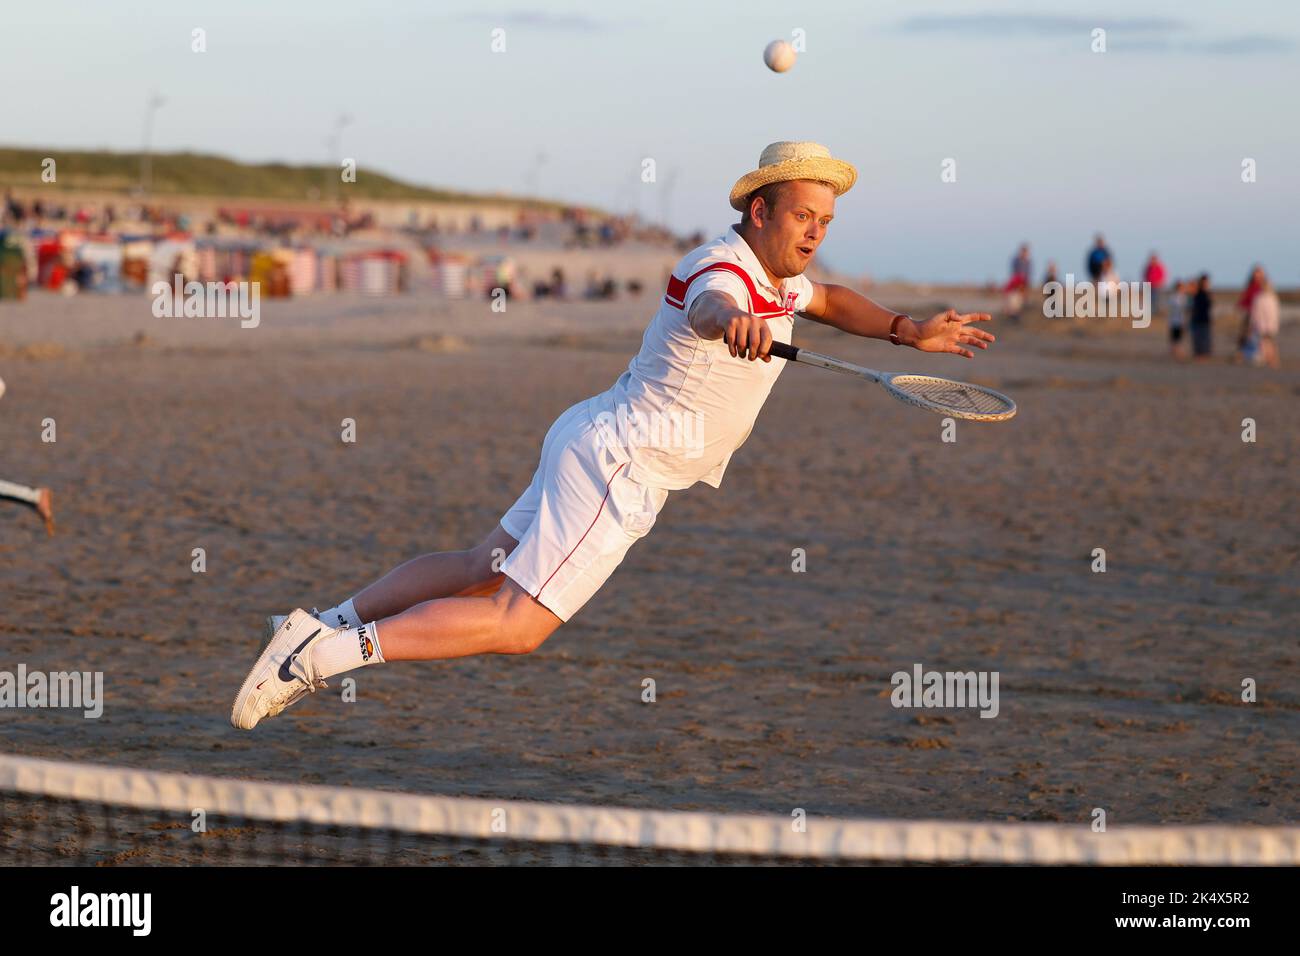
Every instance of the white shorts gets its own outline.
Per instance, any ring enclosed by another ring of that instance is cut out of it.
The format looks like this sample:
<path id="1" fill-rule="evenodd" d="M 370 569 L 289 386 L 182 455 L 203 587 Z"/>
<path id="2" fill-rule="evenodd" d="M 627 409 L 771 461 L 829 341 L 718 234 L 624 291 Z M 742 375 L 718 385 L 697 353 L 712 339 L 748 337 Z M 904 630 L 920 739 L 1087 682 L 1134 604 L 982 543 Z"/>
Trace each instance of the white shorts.
<path id="1" fill-rule="evenodd" d="M 600 439 L 584 400 L 565 411 L 549 429 L 543 444 L 539 465 L 528 488 L 500 520 L 501 527 L 519 542 L 500 570 L 562 620 L 567 622 L 608 579 L 633 544 L 650 530 L 669 493 L 626 478 L 627 461 L 624 455 L 615 456 Z"/>

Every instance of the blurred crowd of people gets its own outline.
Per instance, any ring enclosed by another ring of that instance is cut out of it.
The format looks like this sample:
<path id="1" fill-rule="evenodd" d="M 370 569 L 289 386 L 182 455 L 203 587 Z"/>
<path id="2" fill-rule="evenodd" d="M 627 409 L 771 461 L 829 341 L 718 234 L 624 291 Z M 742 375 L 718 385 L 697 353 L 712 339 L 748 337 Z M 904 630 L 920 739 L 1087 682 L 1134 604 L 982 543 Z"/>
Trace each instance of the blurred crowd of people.
<path id="1" fill-rule="evenodd" d="M 160 215 L 159 211 L 141 204 L 128 204 L 120 213 L 113 203 L 72 205 L 59 202 L 46 202 L 38 198 L 25 202 L 16 197 L 12 189 L 5 191 L 3 207 L 0 211 L 0 228 L 24 229 L 58 228 L 79 228 L 107 233 L 123 222 L 151 222 L 151 216 Z"/>
<path id="2" fill-rule="evenodd" d="M 243 236 L 287 239 L 342 238 L 379 225 L 373 212 L 362 210 L 345 198 L 331 206 L 311 205 L 223 202 L 210 217 L 199 220 L 159 202 L 70 202 L 65 200 L 21 199 L 9 188 L 0 211 L 0 229 L 80 229 L 92 233 L 187 233 L 205 235 L 236 232 Z M 604 248 L 632 242 L 673 247 L 686 251 L 704 241 L 702 234 L 680 238 L 662 226 L 643 222 L 635 215 L 609 215 L 576 206 L 520 206 L 512 224 L 488 226 L 483 215 L 458 213 L 422 217 L 419 209 L 410 209 L 404 229 L 431 244 L 447 238 L 480 237 L 505 243 L 548 242 L 562 248 Z"/>
<path id="3" fill-rule="evenodd" d="M 1188 357 L 1186 345 L 1190 343 L 1190 358 L 1206 362 L 1212 357 L 1214 313 L 1210 274 L 1203 272 L 1193 277 L 1169 279 L 1171 274 L 1157 252 L 1151 252 L 1142 270 L 1142 282 L 1149 284 L 1151 315 L 1166 314 L 1172 357 L 1181 360 Z M 1280 366 L 1278 339 L 1280 320 L 1280 297 L 1262 266 L 1254 265 L 1236 304 L 1237 320 L 1235 361 L 1276 368 Z M 1085 255 L 1085 268 L 1101 303 L 1116 296 L 1120 282 L 1114 256 L 1100 233 Z M 1006 294 L 1008 316 L 1015 322 L 1021 318 L 1028 292 L 1033 285 L 1030 246 L 1026 243 L 1020 245 L 1010 262 L 1010 276 L 1002 291 Z M 1041 286 L 1060 281 L 1055 261 L 1048 261 Z"/>
<path id="4" fill-rule="evenodd" d="M 354 211 L 346 199 L 328 211 L 288 207 L 245 206 L 234 202 L 219 207 L 210 218 L 196 220 L 194 216 L 158 202 L 55 202 L 34 198 L 23 202 L 11 189 L 6 191 L 0 214 L 0 229 L 23 231 L 55 231 L 71 229 L 99 235 L 127 234 L 158 235 L 185 233 L 211 236 L 220 233 L 232 233 L 255 238 L 342 238 L 354 232 L 375 227 L 372 213 Z"/>
<path id="5" fill-rule="evenodd" d="M 393 291 L 407 286 L 378 275 L 382 262 L 338 270 L 353 253 L 424 247 L 434 271 L 433 292 L 455 298 L 506 288 L 511 299 L 607 300 L 642 293 L 640 279 L 591 274 L 584 285 L 566 283 L 562 267 L 569 264 L 563 252 L 578 249 L 604 249 L 631 242 L 668 249 L 702 243 L 702 235 L 680 238 L 633 215 L 614 216 L 575 206 L 484 206 L 481 211 L 468 203 L 371 211 L 345 198 L 332 203 L 257 203 L 236 199 L 179 205 L 128 198 L 70 200 L 66 194 L 17 194 L 10 188 L 0 209 L 0 298 L 24 298 L 30 287 L 71 294 L 81 291 L 132 291 L 146 285 L 150 274 L 167 270 L 153 262 L 163 247 L 181 246 L 215 260 L 204 275 L 224 282 L 250 277 L 257 252 L 292 254 L 285 266 L 291 281 L 278 283 L 285 295 L 314 291 L 349 291 L 355 286 Z M 553 272 L 524 276 L 513 259 L 524 247 L 557 253 Z M 195 270 L 177 267 L 174 271 L 190 277 Z M 375 222 L 387 212 L 387 227 Z"/>
<path id="6" fill-rule="evenodd" d="M 544 243 L 566 249 L 607 248 L 630 242 L 669 247 L 687 251 L 705 241 L 702 232 L 681 238 L 662 226 L 641 221 L 637 215 L 608 215 L 573 206 L 551 208 L 526 206 L 519 209 L 512 224 L 501 224 L 489 230 L 480 215 L 473 215 L 463 226 L 454 219 L 441 220 L 433 215 L 422 221 L 417 210 L 410 210 L 407 231 L 420 235 L 426 242 L 435 243 L 450 237 L 494 239 L 501 244 L 522 243 Z"/>
<path id="7" fill-rule="evenodd" d="M 547 300 L 566 301 L 578 298 L 590 301 L 608 301 L 617 299 L 623 294 L 634 297 L 641 295 L 644 289 L 642 281 L 636 277 L 621 280 L 608 273 L 602 274 L 592 270 L 587 273 L 585 284 L 580 293 L 571 286 L 562 267 L 556 264 L 548 274 L 534 278 L 510 256 L 495 256 L 484 262 L 486 273 L 484 281 L 477 283 L 476 292 L 491 300 L 502 289 L 510 301 Z"/>
<path id="8" fill-rule="evenodd" d="M 1256 265 L 1253 269 L 1236 304 L 1238 322 L 1235 357 L 1242 362 L 1280 368 L 1280 354 L 1277 342 L 1280 323 L 1280 300 L 1276 290 L 1262 267 Z M 1213 308 L 1210 277 L 1206 272 L 1192 279 L 1175 279 L 1170 286 L 1171 295 L 1168 316 L 1171 353 L 1176 359 L 1186 357 L 1182 342 L 1184 326 L 1188 329 L 1193 359 L 1207 361 L 1212 354 L 1212 334 Z"/>

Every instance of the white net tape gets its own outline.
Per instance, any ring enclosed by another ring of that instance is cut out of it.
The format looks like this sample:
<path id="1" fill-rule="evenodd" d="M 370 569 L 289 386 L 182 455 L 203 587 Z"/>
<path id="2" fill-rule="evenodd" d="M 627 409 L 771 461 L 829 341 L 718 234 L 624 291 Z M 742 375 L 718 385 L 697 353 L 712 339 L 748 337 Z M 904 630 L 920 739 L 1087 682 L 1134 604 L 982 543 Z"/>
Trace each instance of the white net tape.
<path id="1" fill-rule="evenodd" d="M 199 807 L 211 814 L 281 822 L 302 821 L 347 828 L 379 828 L 426 835 L 645 848 L 715 854 L 732 853 L 833 861 L 968 862 L 1016 864 L 1071 864 L 1300 865 L 1300 827 L 1212 826 L 1117 826 L 1095 833 L 1088 824 L 998 823 L 808 818 L 800 831 L 790 816 L 697 813 L 427 796 L 325 786 L 264 783 L 16 757 L 0 756 L 0 791 L 186 814 Z"/>

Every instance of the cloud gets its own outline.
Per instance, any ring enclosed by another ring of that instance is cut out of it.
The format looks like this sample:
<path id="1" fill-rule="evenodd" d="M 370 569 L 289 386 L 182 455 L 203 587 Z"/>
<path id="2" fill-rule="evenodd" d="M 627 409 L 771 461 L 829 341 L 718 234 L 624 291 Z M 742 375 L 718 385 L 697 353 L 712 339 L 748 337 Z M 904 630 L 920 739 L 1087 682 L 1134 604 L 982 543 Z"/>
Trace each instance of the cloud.
<path id="1" fill-rule="evenodd" d="M 1296 49 L 1295 41 L 1288 37 L 1252 34 L 1212 41 L 1185 44 L 1186 52 L 1199 52 L 1222 55 L 1242 55 L 1286 52 Z"/>
<path id="2" fill-rule="evenodd" d="M 1183 21 L 1169 18 L 1096 17 L 994 13 L 990 12 L 948 16 L 930 15 L 909 17 L 900 22 L 897 27 L 904 33 L 992 37 L 1032 36 L 1043 37 L 1085 37 L 1098 27 L 1106 29 L 1110 48 L 1116 52 L 1134 51 L 1177 54 L 1243 56 L 1288 52 L 1296 48 L 1296 42 L 1289 37 L 1259 34 L 1247 34 L 1210 39 L 1187 35 L 1191 25 Z"/>
<path id="3" fill-rule="evenodd" d="M 542 10 L 517 10 L 501 14 L 473 13 L 462 14 L 458 19 L 498 26 L 520 27 L 565 32 L 600 32 L 609 28 L 610 24 L 584 15 L 570 15 L 550 13 Z"/>
<path id="4" fill-rule="evenodd" d="M 949 16 L 918 16 L 905 19 L 899 25 L 904 32 L 919 33 L 948 33 L 958 35 L 1004 36 L 1009 35 L 1063 36 L 1086 33 L 1098 27 L 1130 33 L 1167 35 L 1187 28 L 1187 23 L 1169 18 L 1082 17 L 1032 14 L 978 13 Z"/>

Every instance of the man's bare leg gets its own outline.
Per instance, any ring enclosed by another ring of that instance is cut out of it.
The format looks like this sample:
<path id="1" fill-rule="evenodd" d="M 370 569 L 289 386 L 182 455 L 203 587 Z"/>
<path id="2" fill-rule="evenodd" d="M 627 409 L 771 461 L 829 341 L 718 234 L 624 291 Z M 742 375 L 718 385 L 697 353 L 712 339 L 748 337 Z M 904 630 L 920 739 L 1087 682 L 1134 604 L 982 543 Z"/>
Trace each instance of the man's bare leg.
<path id="1" fill-rule="evenodd" d="M 239 729 L 251 730 L 265 717 L 274 716 L 326 684 L 327 677 L 385 661 L 446 659 L 486 653 L 521 654 L 534 650 L 564 622 L 508 578 L 492 597 L 450 597 L 424 602 L 397 615 L 358 627 L 338 629 L 322 627 L 319 619 L 297 609 L 280 625 L 249 671 L 231 708 L 231 724 Z"/>
<path id="2" fill-rule="evenodd" d="M 27 503 L 35 509 L 44 522 L 48 536 L 54 534 L 54 528 L 52 498 L 52 492 L 47 487 L 33 488 L 18 484 L 0 480 L 0 497 L 7 497 Z"/>
<path id="3" fill-rule="evenodd" d="M 471 550 L 426 554 L 404 563 L 358 593 L 353 599 L 353 606 L 362 621 L 367 622 L 385 619 L 430 600 L 460 595 L 493 594 L 505 576 L 492 569 L 497 557 L 508 556 L 518 544 L 499 524 L 481 543 Z"/>
<path id="4" fill-rule="evenodd" d="M 395 616 L 378 621 L 377 625 L 385 661 L 447 659 L 488 653 L 519 654 L 532 652 L 564 622 L 534 599 L 513 580 L 506 578 L 493 597 L 450 597 L 419 604 Z"/>

